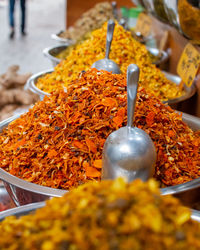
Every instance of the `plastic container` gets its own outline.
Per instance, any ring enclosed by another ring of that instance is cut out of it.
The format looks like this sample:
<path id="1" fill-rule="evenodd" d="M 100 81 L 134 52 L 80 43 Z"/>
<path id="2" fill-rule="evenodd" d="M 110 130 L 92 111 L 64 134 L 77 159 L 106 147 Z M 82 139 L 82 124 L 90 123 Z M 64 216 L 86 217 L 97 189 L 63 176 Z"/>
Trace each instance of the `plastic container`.
<path id="1" fill-rule="evenodd" d="M 129 10 L 128 23 L 128 27 L 131 28 L 135 27 L 136 25 L 139 14 L 143 11 L 143 8 L 140 6 L 139 6 L 135 8 L 130 8 Z"/>

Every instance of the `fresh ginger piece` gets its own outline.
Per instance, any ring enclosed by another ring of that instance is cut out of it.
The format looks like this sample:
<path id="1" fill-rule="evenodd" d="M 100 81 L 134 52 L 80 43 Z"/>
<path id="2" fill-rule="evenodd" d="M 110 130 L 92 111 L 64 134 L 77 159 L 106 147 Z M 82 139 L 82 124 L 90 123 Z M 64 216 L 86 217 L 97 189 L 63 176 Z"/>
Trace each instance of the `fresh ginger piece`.
<path id="1" fill-rule="evenodd" d="M 17 65 L 13 65 L 9 67 L 6 73 L 5 73 L 0 76 L 0 85 L 5 89 L 15 88 L 20 86 L 25 85 L 26 82 L 31 75 L 31 73 L 21 74 L 16 73 L 19 71 L 19 66 Z"/>
<path id="2" fill-rule="evenodd" d="M 0 91 L 0 107 L 1 107 L 8 104 L 19 104 L 26 105 L 34 103 L 36 100 L 36 96 L 28 92 L 23 89 L 7 89 L 9 90 L 4 90 Z"/>

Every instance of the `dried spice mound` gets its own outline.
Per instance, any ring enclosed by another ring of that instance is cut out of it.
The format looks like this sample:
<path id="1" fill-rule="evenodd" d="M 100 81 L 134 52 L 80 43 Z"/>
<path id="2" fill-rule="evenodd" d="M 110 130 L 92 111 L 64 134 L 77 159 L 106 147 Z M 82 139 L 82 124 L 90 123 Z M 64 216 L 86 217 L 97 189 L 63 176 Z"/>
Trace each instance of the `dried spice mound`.
<path id="1" fill-rule="evenodd" d="M 114 35 L 111 47 L 110 58 L 120 66 L 122 73 L 126 73 L 127 68 L 129 64 L 134 63 L 138 65 L 140 69 L 140 85 L 144 87 L 148 91 L 153 93 L 161 99 L 164 100 L 172 99 L 183 95 L 183 91 L 174 83 L 166 79 L 165 75 L 153 64 L 151 57 L 145 46 L 136 41 L 132 36 L 131 33 L 123 29 L 120 25 L 116 23 L 114 33 Z M 93 31 L 90 37 L 81 43 L 69 50 L 69 54 L 66 59 L 56 66 L 54 72 L 50 73 L 39 79 L 36 85 L 40 89 L 46 92 L 50 92 L 59 88 L 67 87 L 68 83 L 73 79 L 76 79 L 78 74 L 83 70 L 88 70 L 95 61 L 105 58 L 105 44 L 106 40 L 107 24 L 104 24 L 103 27 L 97 30 Z"/>
<path id="2" fill-rule="evenodd" d="M 112 6 L 110 2 L 102 2 L 95 4 L 95 6 L 82 14 L 79 19 L 75 22 L 73 26 L 72 26 L 67 30 L 59 34 L 59 36 L 63 38 L 75 40 L 76 41 L 81 39 L 89 32 L 90 32 L 95 29 L 100 28 L 103 24 L 105 22 L 111 18 L 115 18 L 113 16 Z"/>
<path id="3" fill-rule="evenodd" d="M 127 117 L 126 100 L 126 79 L 125 75 L 114 75 L 104 71 L 98 72 L 95 68 L 83 74 L 69 86 L 67 92 L 61 90 L 52 94 L 50 97 L 45 97 L 43 101 L 37 103 L 31 110 L 9 125 L 0 135 L 0 167 L 12 174 L 18 177 L 37 184 L 57 188 L 66 189 L 83 183 L 93 179 L 100 180 L 101 173 L 102 157 L 102 151 L 104 143 L 109 134 L 122 126 L 126 126 Z M 155 171 L 155 177 L 166 185 L 173 185 L 182 183 L 196 178 L 200 176 L 200 138 L 198 133 L 194 133 L 182 120 L 181 116 L 176 113 L 169 107 L 161 103 L 158 98 L 146 93 L 147 92 L 141 87 L 138 92 L 136 107 L 135 122 L 136 126 L 143 129 L 150 135 L 157 149 L 157 159 Z"/>
<path id="4" fill-rule="evenodd" d="M 122 179 L 118 179 L 114 181 L 104 181 L 100 183 L 92 182 L 83 185 L 59 198 L 54 198 L 48 201 L 45 207 L 37 210 L 35 214 L 27 215 L 18 219 L 13 216 L 7 217 L 4 221 L 0 223 L 0 247 L 2 250 L 15 249 L 25 250 L 26 249 L 40 249 L 44 250 L 65 249 L 100 249 L 111 250 L 115 249 L 156 250 L 186 250 L 190 249 L 195 250 L 200 249 L 200 223 L 190 220 L 190 210 L 184 207 L 180 204 L 179 200 L 171 196 L 160 196 L 157 185 L 153 180 L 143 183 L 139 180 L 133 182 L 128 184 Z"/>

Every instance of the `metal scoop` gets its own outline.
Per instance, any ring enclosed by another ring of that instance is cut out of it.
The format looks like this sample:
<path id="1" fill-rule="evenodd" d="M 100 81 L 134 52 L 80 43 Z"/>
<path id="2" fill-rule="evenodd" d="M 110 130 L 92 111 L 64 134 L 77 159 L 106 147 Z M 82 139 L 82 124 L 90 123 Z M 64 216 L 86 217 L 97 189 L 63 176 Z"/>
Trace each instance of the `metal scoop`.
<path id="1" fill-rule="evenodd" d="M 103 154 L 103 160 L 102 179 L 114 179 L 121 176 L 126 178 L 129 182 L 134 179 L 139 178 L 145 181 L 152 175 L 153 169 L 156 159 L 156 152 L 155 147 L 151 139 L 147 133 L 137 127 L 133 127 L 133 120 L 135 108 L 137 89 L 138 85 L 139 73 L 139 69 L 136 65 L 132 64 L 128 66 L 127 75 L 127 100 L 128 98 L 127 107 L 127 126 L 123 127 L 109 135 L 104 145 Z"/>
<path id="2" fill-rule="evenodd" d="M 113 15 L 116 20 L 118 20 L 118 14 L 117 7 L 117 3 L 114 1 L 111 2 Z"/>
<path id="3" fill-rule="evenodd" d="M 113 37 L 114 28 L 115 24 L 113 20 L 109 20 L 108 22 L 107 31 L 106 52 L 106 55 L 104 59 L 99 60 L 92 64 L 92 68 L 96 68 L 98 70 L 105 70 L 109 72 L 111 72 L 115 74 L 120 74 L 120 69 L 118 65 L 113 61 L 109 59 L 109 56 L 111 44 Z"/>
<path id="4" fill-rule="evenodd" d="M 124 29 L 128 30 L 128 26 L 127 21 L 125 18 L 121 18 L 119 21 L 119 23 Z"/>

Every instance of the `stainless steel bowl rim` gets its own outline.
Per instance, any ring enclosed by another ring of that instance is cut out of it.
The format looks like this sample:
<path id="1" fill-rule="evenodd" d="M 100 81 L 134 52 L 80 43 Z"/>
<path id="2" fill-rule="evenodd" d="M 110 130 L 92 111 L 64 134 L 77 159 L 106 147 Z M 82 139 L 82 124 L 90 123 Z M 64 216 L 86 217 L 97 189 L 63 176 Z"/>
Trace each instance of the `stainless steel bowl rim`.
<path id="1" fill-rule="evenodd" d="M 46 74 L 51 73 L 55 70 L 53 69 L 49 69 L 44 71 L 43 71 L 33 75 L 28 79 L 26 84 L 26 88 L 28 88 L 34 93 L 39 95 L 40 96 L 50 96 L 50 94 L 41 90 L 38 88 L 37 88 L 35 84 L 36 80 Z"/>
<path id="2" fill-rule="evenodd" d="M 51 38 L 59 42 L 63 43 L 67 45 L 70 45 L 75 43 L 75 41 L 70 39 L 64 38 L 63 38 L 59 36 L 63 31 L 61 31 L 56 34 L 51 34 Z"/>
<path id="3" fill-rule="evenodd" d="M 14 176 L 10 174 L 1 168 L 0 169 L 0 179 L 4 182 L 6 182 L 20 188 L 31 192 L 38 193 L 43 195 L 55 197 L 59 197 L 63 195 L 65 193 L 69 191 L 65 190 L 59 189 L 43 186 L 29 182 Z"/>
<path id="4" fill-rule="evenodd" d="M 163 50 L 161 52 L 161 58 L 158 60 L 154 62 L 153 63 L 153 64 L 158 65 L 159 65 L 167 61 L 169 57 L 169 53 Z M 146 47 L 147 49 L 152 55 L 157 56 L 159 53 L 159 49 L 156 48 Z"/>
<path id="5" fill-rule="evenodd" d="M 18 207 L 10 209 L 0 212 L 0 221 L 1 221 L 7 217 L 8 216 L 18 216 L 16 217 L 27 214 L 33 211 L 35 211 L 35 210 L 45 206 L 45 202 L 35 202 L 37 203 L 32 203 Z"/>
<path id="6" fill-rule="evenodd" d="M 64 44 L 62 45 L 52 46 L 44 49 L 43 52 L 44 55 L 51 60 L 57 63 L 57 64 L 61 62 L 61 59 L 58 58 L 52 55 L 53 50 L 60 49 L 58 48 L 63 48 L 63 50 L 68 47 L 68 46 Z"/>
<path id="7" fill-rule="evenodd" d="M 192 85 L 190 86 L 192 87 L 187 87 L 184 83 L 184 87 L 183 87 L 186 93 L 186 94 L 181 96 L 177 98 L 171 99 L 164 101 L 162 102 L 164 103 L 171 104 L 180 102 L 185 100 L 188 99 L 194 95 L 197 89 L 196 88 L 195 80 Z M 168 72 L 162 71 L 165 75 L 168 80 L 170 80 L 176 84 L 176 85 L 180 84 L 181 80 L 181 78 L 177 75 L 172 74 Z"/>

